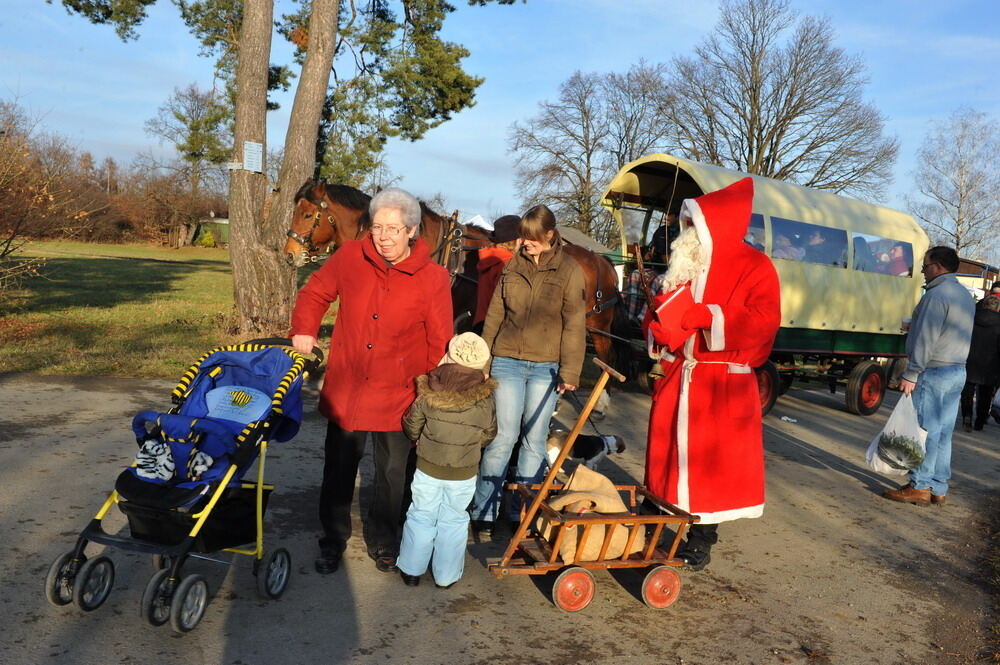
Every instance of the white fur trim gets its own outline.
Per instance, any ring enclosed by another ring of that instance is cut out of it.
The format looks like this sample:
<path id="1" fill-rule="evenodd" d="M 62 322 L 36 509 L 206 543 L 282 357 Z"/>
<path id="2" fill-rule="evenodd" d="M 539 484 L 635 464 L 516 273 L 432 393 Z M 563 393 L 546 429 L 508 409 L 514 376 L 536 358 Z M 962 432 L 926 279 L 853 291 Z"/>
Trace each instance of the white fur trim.
<path id="1" fill-rule="evenodd" d="M 712 513 L 697 513 L 701 519 L 700 523 L 705 524 L 716 524 L 737 519 L 748 518 L 757 518 L 762 516 L 764 504 Z"/>
<path id="2" fill-rule="evenodd" d="M 712 263 L 713 245 L 711 234 L 699 205 L 695 199 L 685 199 L 682 204 L 679 220 L 682 225 L 686 220 L 694 226 L 706 255 L 705 266 L 699 276 L 693 281 L 692 288 L 694 302 L 702 303 L 706 285 L 708 271 Z"/>
<path id="3" fill-rule="evenodd" d="M 725 319 L 724 314 L 720 306 L 716 304 L 708 304 L 707 306 L 712 314 L 712 323 L 710 329 L 706 329 L 702 331 L 705 337 L 707 346 L 709 351 L 722 351 L 725 347 Z"/>
<path id="4" fill-rule="evenodd" d="M 688 480 L 688 439 L 689 417 L 689 385 L 682 371 L 677 420 L 678 460 L 677 499 L 677 505 L 683 510 L 689 512 L 690 498 Z M 691 342 L 692 336 L 685 345 Z"/>

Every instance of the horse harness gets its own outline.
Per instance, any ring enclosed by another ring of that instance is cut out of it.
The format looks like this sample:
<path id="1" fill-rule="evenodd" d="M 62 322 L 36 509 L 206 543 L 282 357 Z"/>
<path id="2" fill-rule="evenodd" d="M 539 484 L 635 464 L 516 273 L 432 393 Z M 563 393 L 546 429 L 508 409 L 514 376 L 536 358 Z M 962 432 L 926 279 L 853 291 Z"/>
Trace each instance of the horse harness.
<path id="1" fill-rule="evenodd" d="M 320 211 L 316 213 L 312 226 L 306 234 L 300 234 L 289 228 L 286 232 L 286 236 L 296 241 L 303 247 L 302 256 L 303 261 L 315 263 L 323 261 L 330 257 L 334 249 L 335 243 L 329 242 L 325 248 L 321 248 L 312 242 L 312 237 L 315 231 L 324 220 L 324 215 L 332 230 L 336 231 L 336 221 L 329 210 L 329 204 L 325 201 L 321 201 L 318 205 Z"/>

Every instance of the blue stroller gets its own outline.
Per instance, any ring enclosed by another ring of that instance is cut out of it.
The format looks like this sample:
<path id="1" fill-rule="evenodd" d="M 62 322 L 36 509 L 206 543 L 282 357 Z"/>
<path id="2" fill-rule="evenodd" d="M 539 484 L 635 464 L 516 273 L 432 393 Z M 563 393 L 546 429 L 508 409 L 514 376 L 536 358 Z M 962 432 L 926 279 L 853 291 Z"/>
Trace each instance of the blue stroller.
<path id="1" fill-rule="evenodd" d="M 286 587 L 292 567 L 287 549 L 264 550 L 263 517 L 272 485 L 264 484 L 264 467 L 268 440 L 287 441 L 296 435 L 302 418 L 301 384 L 304 371 L 313 370 L 322 360 L 321 352 L 314 348 L 312 361 L 287 347 L 287 339 L 265 339 L 212 349 L 187 370 L 172 393 L 173 407 L 166 414 L 146 410 L 136 415 L 131 424 L 140 448 L 134 463 L 119 475 L 113 492 L 80 535 L 74 549 L 59 556 L 50 567 L 45 583 L 45 594 L 50 603 L 59 607 L 73 602 L 84 611 L 96 610 L 108 597 L 114 583 L 114 563 L 105 554 L 90 559 L 83 553 L 89 542 L 152 555 L 154 571 L 141 597 L 140 615 L 155 627 L 170 622 L 174 631 L 190 632 L 201 620 L 209 598 L 207 581 L 201 574 L 181 574 L 185 559 L 223 550 L 253 557 L 258 592 L 265 598 L 278 598 Z M 130 535 L 106 533 L 100 524 L 115 504 L 127 516 Z M 259 458 L 255 481 L 243 477 Z"/>

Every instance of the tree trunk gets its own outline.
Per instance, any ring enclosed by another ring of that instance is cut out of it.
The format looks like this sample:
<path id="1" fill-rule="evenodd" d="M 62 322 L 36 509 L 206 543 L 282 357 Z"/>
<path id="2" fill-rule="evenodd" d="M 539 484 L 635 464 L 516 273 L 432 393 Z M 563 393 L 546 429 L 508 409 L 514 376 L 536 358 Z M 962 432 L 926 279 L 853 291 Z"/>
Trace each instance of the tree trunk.
<path id="1" fill-rule="evenodd" d="M 274 309 L 275 251 L 266 247 L 267 237 L 260 225 L 267 185 L 264 174 L 240 169 L 231 171 L 230 195 L 231 259 L 238 332 L 243 335 L 267 334 L 281 332 L 281 323 L 270 314 Z M 266 101 L 273 12 L 273 0 L 246 0 L 243 5 L 243 16 L 238 48 L 233 162 L 242 162 L 244 141 L 266 143 Z"/>
<path id="2" fill-rule="evenodd" d="M 290 224 L 295 191 L 315 172 L 315 147 L 320 117 L 327 90 L 334 52 L 339 0 L 313 0 L 309 29 L 309 43 L 290 116 L 283 160 L 276 191 L 265 212 L 267 181 L 264 175 L 241 170 L 233 172 L 230 199 L 231 247 L 238 330 L 243 335 L 284 335 L 289 325 L 296 285 L 294 269 L 287 265 L 280 251 Z M 241 161 L 243 141 L 264 142 L 267 73 L 273 11 L 272 0 L 246 0 L 239 49 L 234 161 Z"/>
<path id="3" fill-rule="evenodd" d="M 283 246 L 286 230 L 290 227 L 294 204 L 294 195 L 304 182 L 314 176 L 316 169 L 316 145 L 323 106 L 326 99 L 333 60 L 340 0 L 312 0 L 307 52 L 299 79 L 286 135 L 283 157 L 276 190 L 270 202 L 264 232 L 278 251 Z M 275 319 L 281 318 L 285 327 L 289 326 L 296 286 L 294 269 L 286 268 L 281 256 L 276 253 L 275 258 L 283 268 L 280 282 L 275 282 L 276 296 L 271 305 Z"/>

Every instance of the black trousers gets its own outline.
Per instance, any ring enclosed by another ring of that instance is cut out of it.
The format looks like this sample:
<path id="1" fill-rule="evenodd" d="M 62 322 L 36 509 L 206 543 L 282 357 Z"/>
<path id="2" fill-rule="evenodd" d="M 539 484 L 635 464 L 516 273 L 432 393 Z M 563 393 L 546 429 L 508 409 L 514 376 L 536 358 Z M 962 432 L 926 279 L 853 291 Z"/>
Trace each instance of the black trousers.
<path id="1" fill-rule="evenodd" d="M 319 510 L 319 515 L 324 534 L 319 543 L 321 550 L 343 552 L 352 531 L 350 515 L 359 463 L 363 456 L 367 435 L 373 436 L 374 472 L 373 492 L 365 520 L 365 538 L 368 552 L 396 556 L 399 550 L 402 517 L 406 508 L 404 502 L 409 496 L 408 487 L 413 467 L 411 463 L 412 445 L 401 431 L 386 432 L 346 431 L 330 421 L 325 440 L 325 460 Z"/>
<path id="2" fill-rule="evenodd" d="M 993 398 L 997 387 L 992 385 L 971 383 L 967 382 L 962 390 L 960 401 L 963 421 L 972 419 L 973 413 L 973 402 L 975 397 L 974 421 L 977 428 L 982 428 L 988 418 Z"/>
<path id="3" fill-rule="evenodd" d="M 687 548 L 702 551 L 708 551 L 718 542 L 718 524 L 693 524 L 688 528 L 687 539 Z"/>

